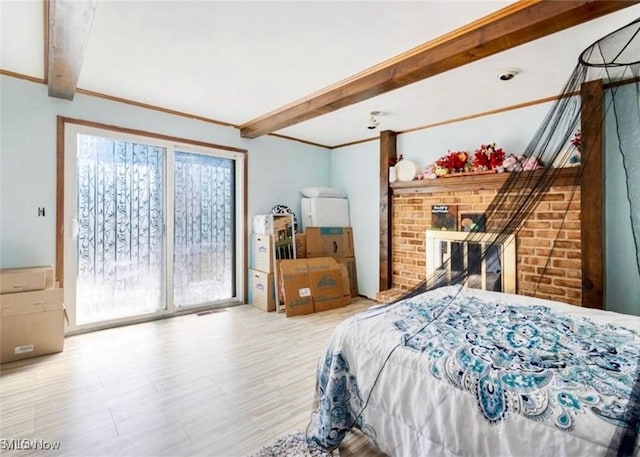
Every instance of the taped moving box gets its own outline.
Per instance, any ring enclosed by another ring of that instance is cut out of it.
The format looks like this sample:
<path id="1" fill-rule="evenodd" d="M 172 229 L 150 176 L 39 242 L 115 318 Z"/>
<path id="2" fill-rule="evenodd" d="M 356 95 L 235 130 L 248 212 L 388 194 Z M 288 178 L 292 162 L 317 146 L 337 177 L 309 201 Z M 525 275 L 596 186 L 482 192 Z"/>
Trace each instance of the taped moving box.
<path id="1" fill-rule="evenodd" d="M 265 311 L 275 311 L 276 308 L 275 301 L 274 274 L 250 269 L 249 271 L 248 284 L 248 299 L 249 303 Z"/>
<path id="2" fill-rule="evenodd" d="M 354 257 L 354 252 L 352 230 L 350 227 L 308 227 L 305 232 L 306 238 L 306 249 L 308 258 L 319 257 Z"/>
<path id="3" fill-rule="evenodd" d="M 273 258 L 274 258 L 273 251 L 273 247 L 270 235 L 258 234 L 252 234 L 250 242 L 249 261 L 249 268 L 267 273 L 271 273 L 274 272 Z"/>
<path id="4" fill-rule="evenodd" d="M 314 310 L 320 312 L 345 306 L 344 292 L 342 276 L 338 263 L 332 257 L 309 258 L 307 260 Z"/>
<path id="5" fill-rule="evenodd" d="M 0 330 L 1 340 L 0 363 L 8 362 L 62 351 L 64 343 L 64 322 L 63 289 L 46 289 L 38 291 L 6 294 L 0 295 L 0 307 L 1 319 Z"/>
<path id="6" fill-rule="evenodd" d="M 332 257 L 307 259 L 282 260 L 280 264 L 281 280 L 287 316 L 306 314 L 342 307 L 346 305 L 345 294 L 345 287 L 339 264 Z"/>
<path id="7" fill-rule="evenodd" d="M 313 297 L 312 299 L 308 267 L 306 259 L 286 259 L 281 261 L 279 266 L 281 277 L 283 295 L 287 317 L 298 315 L 310 314 L 314 312 Z"/>

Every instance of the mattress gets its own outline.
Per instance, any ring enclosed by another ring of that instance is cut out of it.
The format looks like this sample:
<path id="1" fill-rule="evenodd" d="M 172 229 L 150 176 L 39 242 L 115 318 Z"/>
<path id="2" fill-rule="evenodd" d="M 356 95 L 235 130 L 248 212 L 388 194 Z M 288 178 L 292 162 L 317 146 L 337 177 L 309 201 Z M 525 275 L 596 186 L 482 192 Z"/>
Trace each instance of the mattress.
<path id="1" fill-rule="evenodd" d="M 302 225 L 304 230 L 308 227 L 349 227 L 350 225 L 348 200 L 341 198 L 301 198 Z"/>

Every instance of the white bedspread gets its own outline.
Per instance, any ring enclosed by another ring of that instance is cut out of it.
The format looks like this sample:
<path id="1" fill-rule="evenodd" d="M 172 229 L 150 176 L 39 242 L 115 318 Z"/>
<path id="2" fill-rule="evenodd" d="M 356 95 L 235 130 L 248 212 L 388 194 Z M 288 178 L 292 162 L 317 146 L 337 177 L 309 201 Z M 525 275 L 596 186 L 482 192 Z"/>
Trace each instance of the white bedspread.
<path id="1" fill-rule="evenodd" d="M 361 429 L 389 456 L 588 456 L 605 455 L 630 414 L 627 406 L 640 370 L 640 318 L 515 295 L 488 292 L 451 286 L 438 289 L 390 306 L 377 307 L 346 320 L 335 329 L 318 368 L 318 407 L 312 438 L 326 447 L 336 447 L 352 424 Z"/>

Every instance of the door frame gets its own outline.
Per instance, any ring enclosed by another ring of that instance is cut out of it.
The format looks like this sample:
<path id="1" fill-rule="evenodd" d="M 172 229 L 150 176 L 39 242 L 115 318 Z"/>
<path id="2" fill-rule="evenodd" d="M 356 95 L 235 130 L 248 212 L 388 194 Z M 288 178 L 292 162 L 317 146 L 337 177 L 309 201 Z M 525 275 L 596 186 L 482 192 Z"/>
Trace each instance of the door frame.
<path id="1" fill-rule="evenodd" d="M 57 116 L 57 146 L 56 219 L 56 279 L 60 287 L 65 288 L 65 263 L 72 261 L 65 252 L 65 227 L 70 225 L 69 215 L 65 214 L 65 203 L 66 193 L 75 191 L 75 183 L 69 189 L 65 184 L 65 179 L 72 170 L 67 170 L 71 164 L 65 162 L 66 143 L 75 140 L 75 134 L 81 131 L 91 134 L 93 129 L 97 135 L 104 135 L 105 131 L 112 131 L 122 138 L 130 137 L 133 141 L 140 141 L 141 137 L 149 140 L 151 144 L 170 148 L 174 150 L 183 148 L 186 152 L 211 155 L 211 150 L 218 150 L 222 155 L 236 160 L 235 173 L 235 269 L 235 297 L 222 305 L 246 303 L 247 285 L 246 271 L 247 257 L 247 222 L 248 175 L 247 150 L 243 149 L 122 127 L 84 120 Z M 117 319 L 78 326 L 75 322 L 75 306 L 68 306 L 69 324 L 66 335 L 103 328 L 190 313 L 221 306 L 219 302 L 176 309 L 173 304 L 172 290 L 173 272 L 172 250 L 172 243 L 167 242 L 173 235 L 173 218 L 169 216 L 173 210 L 173 192 L 165 192 L 164 201 L 165 216 L 167 223 L 164 231 L 165 285 L 166 308 L 157 312 L 131 318 Z M 173 154 L 167 153 L 165 160 L 164 178 L 163 182 L 165 190 L 173 188 L 173 177 L 170 172 L 173 168 Z M 67 285 L 71 285 L 65 293 L 65 301 L 68 302 L 73 286 L 74 278 L 67 278 Z M 72 129 L 74 135 L 66 135 L 68 126 Z"/>

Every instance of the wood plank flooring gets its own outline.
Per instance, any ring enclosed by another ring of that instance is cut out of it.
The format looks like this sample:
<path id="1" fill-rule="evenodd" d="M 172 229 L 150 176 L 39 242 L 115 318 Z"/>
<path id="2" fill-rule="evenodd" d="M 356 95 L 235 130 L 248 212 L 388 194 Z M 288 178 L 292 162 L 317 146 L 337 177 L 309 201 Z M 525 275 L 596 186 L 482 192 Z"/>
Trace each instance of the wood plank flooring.
<path id="1" fill-rule="evenodd" d="M 246 304 L 201 316 L 189 315 L 68 337 L 63 353 L 0 365 L 0 438 L 7 440 L 24 438 L 61 442 L 59 451 L 13 451 L 16 455 L 113 456 L 180 456 L 199 455 L 227 457 L 246 456 L 286 434 L 307 428 L 313 405 L 316 363 L 325 344 L 337 323 L 375 303 L 369 300 L 359 299 L 345 308 L 311 315 L 288 318 L 281 314 L 267 313 Z M 382 456 L 363 435 L 352 433 L 340 447 L 340 456 Z"/>

